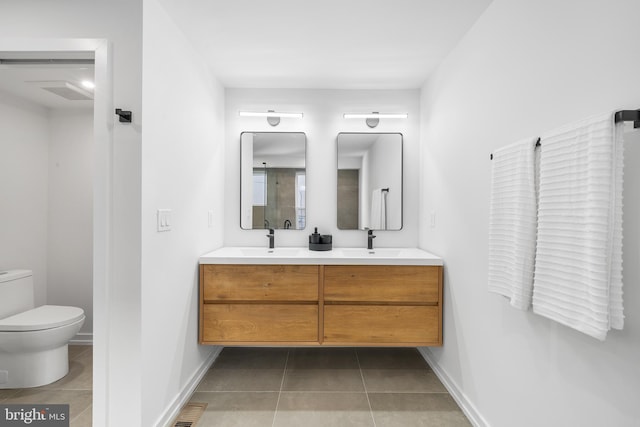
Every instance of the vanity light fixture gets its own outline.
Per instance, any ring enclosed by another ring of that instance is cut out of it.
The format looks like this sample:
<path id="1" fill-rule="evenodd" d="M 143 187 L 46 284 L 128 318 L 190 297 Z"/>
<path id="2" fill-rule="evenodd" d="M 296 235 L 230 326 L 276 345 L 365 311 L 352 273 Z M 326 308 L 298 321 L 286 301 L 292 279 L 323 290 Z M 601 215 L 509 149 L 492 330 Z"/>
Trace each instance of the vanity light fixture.
<path id="1" fill-rule="evenodd" d="M 345 113 L 344 116 L 345 119 L 365 119 L 367 125 L 371 128 L 375 128 L 379 123 L 379 119 L 404 119 L 408 118 L 408 113 L 385 113 L 374 112 L 370 113 Z"/>
<path id="2" fill-rule="evenodd" d="M 303 118 L 303 113 L 277 112 L 270 110 L 266 111 L 268 112 L 256 112 L 240 111 L 239 114 L 240 117 L 266 117 L 268 123 L 272 126 L 277 126 L 280 122 L 280 118 Z"/>

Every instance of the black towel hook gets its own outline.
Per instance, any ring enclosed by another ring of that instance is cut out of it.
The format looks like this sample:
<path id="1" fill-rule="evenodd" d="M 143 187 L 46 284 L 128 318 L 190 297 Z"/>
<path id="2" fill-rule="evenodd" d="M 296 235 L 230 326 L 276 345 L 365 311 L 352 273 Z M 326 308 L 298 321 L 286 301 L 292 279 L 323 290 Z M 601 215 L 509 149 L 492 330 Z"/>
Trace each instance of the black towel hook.
<path id="1" fill-rule="evenodd" d="M 131 123 L 132 121 L 132 112 L 130 111 L 126 111 L 119 108 L 115 108 L 115 114 L 119 116 L 119 122 L 124 123 Z"/>

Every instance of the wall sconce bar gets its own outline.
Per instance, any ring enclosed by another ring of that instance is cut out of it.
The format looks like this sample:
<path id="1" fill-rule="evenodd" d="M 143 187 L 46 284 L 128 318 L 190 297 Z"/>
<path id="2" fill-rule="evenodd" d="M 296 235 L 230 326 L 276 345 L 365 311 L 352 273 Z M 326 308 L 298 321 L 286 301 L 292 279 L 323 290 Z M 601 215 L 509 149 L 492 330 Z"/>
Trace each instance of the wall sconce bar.
<path id="1" fill-rule="evenodd" d="M 281 112 L 276 112 L 272 110 L 268 110 L 267 112 L 258 112 L 240 111 L 239 114 L 240 117 L 266 117 L 268 123 L 272 126 L 277 126 L 280 122 L 280 118 L 303 118 L 303 113 Z"/>
<path id="2" fill-rule="evenodd" d="M 367 125 L 371 128 L 375 128 L 379 123 L 379 119 L 404 119 L 408 118 L 408 113 L 383 113 L 374 112 L 370 113 L 344 113 L 344 119 L 365 119 Z"/>
<path id="3" fill-rule="evenodd" d="M 407 113 L 345 113 L 344 116 L 345 119 L 358 119 L 379 118 L 405 119 L 409 117 Z"/>

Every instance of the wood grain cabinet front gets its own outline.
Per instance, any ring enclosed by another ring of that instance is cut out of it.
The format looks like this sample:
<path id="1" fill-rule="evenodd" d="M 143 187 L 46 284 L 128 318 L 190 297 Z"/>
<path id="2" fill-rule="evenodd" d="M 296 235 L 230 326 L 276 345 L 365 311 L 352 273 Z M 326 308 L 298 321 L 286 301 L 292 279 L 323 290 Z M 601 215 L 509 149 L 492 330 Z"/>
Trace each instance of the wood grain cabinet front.
<path id="1" fill-rule="evenodd" d="M 260 343 L 283 342 L 318 342 L 318 304 L 312 305 L 290 304 L 205 304 L 203 316 L 203 341 L 207 342 L 228 343 L 251 342 Z"/>
<path id="2" fill-rule="evenodd" d="M 393 345 L 416 346 L 442 346 L 441 319 L 442 271 L 440 266 L 334 266 L 324 266 L 324 317 L 323 341 L 325 345 Z"/>
<path id="3" fill-rule="evenodd" d="M 324 343 L 339 345 L 391 345 L 416 346 L 435 345 L 439 344 L 439 333 L 438 306 L 383 305 L 324 305 Z"/>
<path id="4" fill-rule="evenodd" d="M 200 343 L 205 344 L 236 345 L 257 345 L 278 344 L 307 345 L 318 343 L 318 308 L 319 292 L 318 287 L 319 267 L 312 265 L 226 265 L 200 265 Z"/>
<path id="5" fill-rule="evenodd" d="M 203 302 L 238 301 L 318 301 L 318 273 L 319 267 L 314 265 L 202 265 Z"/>
<path id="6" fill-rule="evenodd" d="M 399 303 L 415 304 L 428 303 L 435 304 L 439 303 L 440 267 L 435 266 L 368 266 L 360 265 L 354 266 L 330 265 L 324 267 L 324 301 L 329 302 L 341 302 L 345 301 Z"/>
<path id="7" fill-rule="evenodd" d="M 442 346 L 442 266 L 408 266 L 298 265 L 245 265 L 205 264 L 200 266 L 200 343 L 223 345 L 313 345 L 338 346 L 342 345 L 387 346 Z"/>

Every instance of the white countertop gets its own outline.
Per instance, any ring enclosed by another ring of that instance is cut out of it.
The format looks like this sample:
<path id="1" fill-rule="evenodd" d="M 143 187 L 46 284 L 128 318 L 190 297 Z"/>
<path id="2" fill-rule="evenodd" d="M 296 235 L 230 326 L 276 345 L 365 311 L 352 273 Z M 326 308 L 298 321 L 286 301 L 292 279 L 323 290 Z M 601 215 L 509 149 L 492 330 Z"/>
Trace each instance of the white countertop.
<path id="1" fill-rule="evenodd" d="M 439 266 L 443 265 L 443 259 L 418 248 L 377 248 L 370 250 L 363 248 L 335 248 L 329 251 L 312 251 L 304 247 L 278 247 L 274 249 L 269 249 L 265 247 L 223 247 L 200 257 L 199 264 L 260 264 L 345 265 L 428 265 Z"/>

